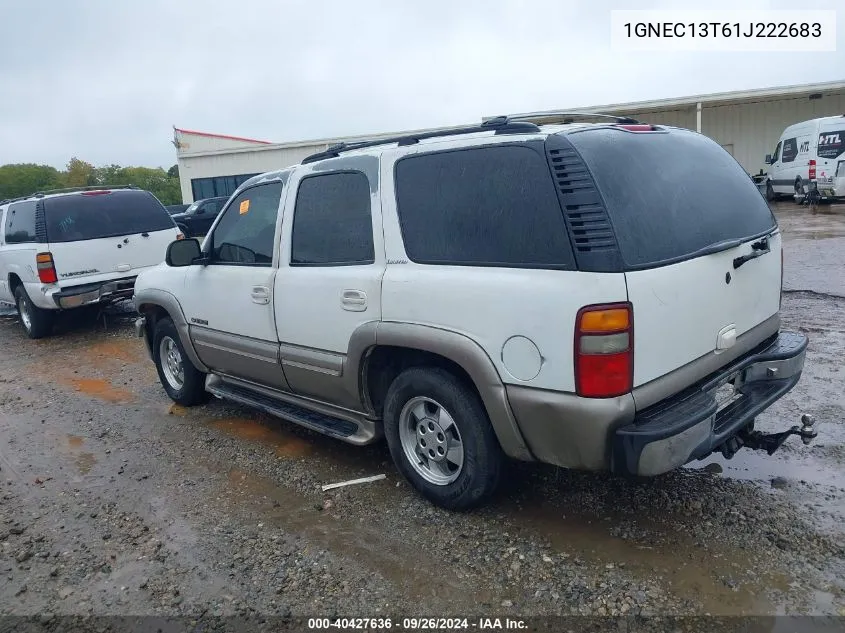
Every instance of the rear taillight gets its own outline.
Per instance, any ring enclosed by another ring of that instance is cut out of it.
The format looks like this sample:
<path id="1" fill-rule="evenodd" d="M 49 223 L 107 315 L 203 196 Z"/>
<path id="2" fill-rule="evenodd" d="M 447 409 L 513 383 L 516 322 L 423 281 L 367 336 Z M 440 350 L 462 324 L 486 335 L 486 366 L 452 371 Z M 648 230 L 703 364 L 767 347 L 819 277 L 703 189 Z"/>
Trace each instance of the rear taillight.
<path id="1" fill-rule="evenodd" d="M 51 252 L 43 252 L 36 255 L 37 269 L 39 278 L 42 283 L 57 283 L 57 276 Z"/>
<path id="2" fill-rule="evenodd" d="M 809 179 L 812 180 L 816 179 L 816 161 L 814 160 L 810 160 L 809 163 Z"/>
<path id="3" fill-rule="evenodd" d="M 185 238 L 184 234 L 180 232 L 176 234 L 176 240 L 181 240 Z"/>
<path id="4" fill-rule="evenodd" d="M 633 310 L 630 302 L 588 306 L 580 309 L 576 318 L 574 350 L 575 381 L 577 394 L 582 397 L 605 398 L 622 395 L 632 390 L 633 376 Z"/>

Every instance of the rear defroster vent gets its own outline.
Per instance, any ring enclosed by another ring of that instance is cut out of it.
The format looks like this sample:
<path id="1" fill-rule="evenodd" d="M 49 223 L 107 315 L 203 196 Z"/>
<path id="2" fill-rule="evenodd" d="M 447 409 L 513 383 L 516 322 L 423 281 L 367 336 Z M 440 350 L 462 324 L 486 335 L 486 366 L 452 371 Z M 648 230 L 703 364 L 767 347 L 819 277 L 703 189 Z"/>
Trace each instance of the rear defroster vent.
<path id="1" fill-rule="evenodd" d="M 554 178 L 559 199 L 576 256 L 579 270 L 599 272 L 615 272 L 621 270 L 622 264 L 617 242 L 607 213 L 592 176 L 582 158 L 564 136 L 552 135 L 547 141 L 546 147 L 549 164 Z"/>

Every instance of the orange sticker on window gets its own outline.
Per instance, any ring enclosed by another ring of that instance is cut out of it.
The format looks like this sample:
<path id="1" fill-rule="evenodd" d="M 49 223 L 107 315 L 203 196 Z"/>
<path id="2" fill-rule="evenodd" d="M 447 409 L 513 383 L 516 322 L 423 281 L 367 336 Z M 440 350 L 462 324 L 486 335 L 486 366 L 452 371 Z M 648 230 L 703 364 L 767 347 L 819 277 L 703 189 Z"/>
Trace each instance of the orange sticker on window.
<path id="1" fill-rule="evenodd" d="M 250 200 L 246 199 L 248 200 L 243 200 L 240 204 L 239 209 L 239 213 L 242 215 L 247 213 L 249 209 L 250 204 Z"/>

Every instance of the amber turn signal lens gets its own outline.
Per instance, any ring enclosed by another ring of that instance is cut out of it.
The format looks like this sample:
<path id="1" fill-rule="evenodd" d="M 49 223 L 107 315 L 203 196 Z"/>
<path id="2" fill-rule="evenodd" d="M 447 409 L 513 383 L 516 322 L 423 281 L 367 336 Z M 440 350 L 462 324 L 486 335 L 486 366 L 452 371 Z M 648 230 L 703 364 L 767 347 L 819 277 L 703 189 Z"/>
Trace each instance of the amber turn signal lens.
<path id="1" fill-rule="evenodd" d="M 581 317 L 580 328 L 580 332 L 613 332 L 625 330 L 629 327 L 629 311 L 626 309 L 616 309 L 588 311 L 584 312 Z"/>

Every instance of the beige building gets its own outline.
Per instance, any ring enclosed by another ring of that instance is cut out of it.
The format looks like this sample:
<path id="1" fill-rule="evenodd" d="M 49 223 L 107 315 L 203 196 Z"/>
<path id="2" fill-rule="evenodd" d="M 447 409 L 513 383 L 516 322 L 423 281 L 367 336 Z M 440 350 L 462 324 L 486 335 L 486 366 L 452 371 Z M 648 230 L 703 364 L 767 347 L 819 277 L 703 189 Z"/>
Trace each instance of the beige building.
<path id="1" fill-rule="evenodd" d="M 823 116 L 845 115 L 845 80 L 842 81 L 703 95 L 643 102 L 604 105 L 571 109 L 583 113 L 601 113 L 629 116 L 645 122 L 682 127 L 698 131 L 714 139 L 736 158 L 750 174 L 765 170 L 764 156 L 773 151 L 781 133 L 789 124 Z M 340 142 L 383 138 L 411 132 L 394 132 L 355 137 L 325 139 L 278 143 L 174 128 L 173 142 L 176 147 L 183 201 L 187 203 L 202 198 L 231 194 L 239 184 L 252 175 L 294 164 L 310 154 L 324 150 L 330 145 Z M 539 121 L 565 120 L 565 115 L 546 112 L 528 113 Z"/>

